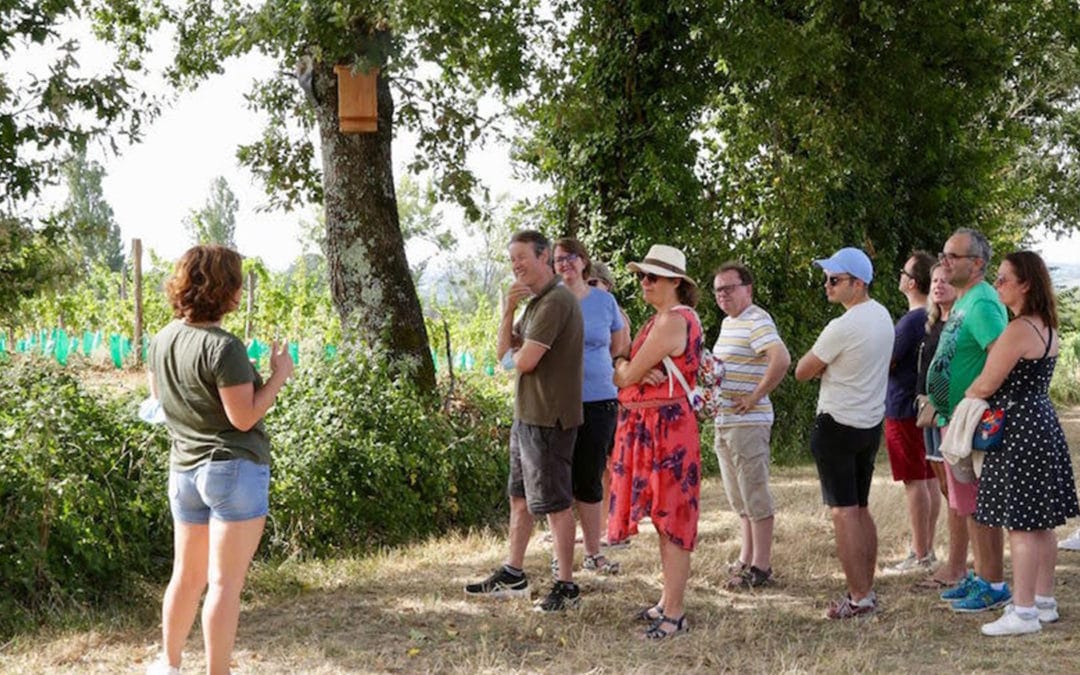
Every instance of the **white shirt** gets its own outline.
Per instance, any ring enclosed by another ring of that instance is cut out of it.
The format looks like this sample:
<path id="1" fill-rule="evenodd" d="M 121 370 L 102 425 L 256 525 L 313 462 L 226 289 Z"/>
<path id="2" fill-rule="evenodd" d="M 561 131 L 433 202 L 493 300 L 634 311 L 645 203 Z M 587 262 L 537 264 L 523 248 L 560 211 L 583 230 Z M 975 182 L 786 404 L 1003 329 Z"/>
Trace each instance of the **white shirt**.
<path id="1" fill-rule="evenodd" d="M 884 416 L 888 374 L 895 334 L 892 320 L 888 312 L 880 303 L 871 299 L 853 306 L 841 316 L 831 321 L 821 333 L 811 350 L 813 354 L 828 365 L 822 375 L 817 408 L 818 413 L 828 413 L 839 423 L 855 428 L 868 429 L 880 424 Z"/>

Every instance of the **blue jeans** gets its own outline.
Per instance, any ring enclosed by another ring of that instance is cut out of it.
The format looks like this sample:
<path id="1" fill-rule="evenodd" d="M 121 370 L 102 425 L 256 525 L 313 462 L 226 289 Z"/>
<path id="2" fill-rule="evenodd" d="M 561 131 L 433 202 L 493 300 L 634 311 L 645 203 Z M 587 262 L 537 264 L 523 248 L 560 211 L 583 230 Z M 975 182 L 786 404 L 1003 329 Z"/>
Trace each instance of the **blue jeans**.
<path id="1" fill-rule="evenodd" d="M 168 491 L 171 510 L 174 520 L 189 524 L 207 524 L 211 517 L 223 521 L 244 521 L 268 515 L 268 493 L 271 467 L 243 459 L 224 461 L 210 461 L 188 471 L 170 471 Z"/>

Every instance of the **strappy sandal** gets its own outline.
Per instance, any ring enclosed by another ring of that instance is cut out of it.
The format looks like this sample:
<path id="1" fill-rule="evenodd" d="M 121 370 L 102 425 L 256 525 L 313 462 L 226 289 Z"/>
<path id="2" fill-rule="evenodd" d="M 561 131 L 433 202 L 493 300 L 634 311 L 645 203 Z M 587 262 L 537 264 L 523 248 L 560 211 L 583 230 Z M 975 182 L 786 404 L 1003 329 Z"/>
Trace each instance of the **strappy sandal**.
<path id="1" fill-rule="evenodd" d="M 643 634 L 645 639 L 654 640 L 663 640 L 681 634 L 688 633 L 690 629 L 689 624 L 686 618 L 685 614 L 675 619 L 662 614 Z M 669 629 L 664 628 L 665 624 L 673 627 Z"/>
<path id="2" fill-rule="evenodd" d="M 635 619 L 650 623 L 654 623 L 664 617 L 663 608 L 658 605 L 651 605 L 644 608 L 635 614 Z"/>

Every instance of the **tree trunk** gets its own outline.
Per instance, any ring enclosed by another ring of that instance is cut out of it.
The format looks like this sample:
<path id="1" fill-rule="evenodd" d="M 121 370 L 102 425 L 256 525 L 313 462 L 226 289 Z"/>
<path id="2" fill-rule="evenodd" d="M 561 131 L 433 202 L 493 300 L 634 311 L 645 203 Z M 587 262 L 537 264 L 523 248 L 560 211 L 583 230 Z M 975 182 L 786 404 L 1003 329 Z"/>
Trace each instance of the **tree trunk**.
<path id="1" fill-rule="evenodd" d="M 332 64 L 316 62 L 313 66 L 312 91 L 321 143 L 326 229 L 326 249 L 332 298 L 347 336 L 362 339 L 385 350 L 388 357 L 408 367 L 422 390 L 434 391 L 435 377 L 424 320 L 405 254 L 396 201 L 391 150 L 393 134 L 393 105 L 388 80 L 381 73 L 377 80 L 378 130 L 373 133 L 343 134 L 339 132 L 337 83 Z"/>

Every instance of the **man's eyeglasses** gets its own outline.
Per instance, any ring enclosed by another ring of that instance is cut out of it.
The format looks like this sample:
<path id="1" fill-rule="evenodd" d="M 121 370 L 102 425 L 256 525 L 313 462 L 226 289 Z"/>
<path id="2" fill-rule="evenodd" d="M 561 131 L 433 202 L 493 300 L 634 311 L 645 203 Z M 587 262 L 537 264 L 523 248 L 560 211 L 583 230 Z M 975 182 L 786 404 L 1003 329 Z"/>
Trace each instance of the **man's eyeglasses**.
<path id="1" fill-rule="evenodd" d="M 843 281 L 848 281 L 854 278 L 850 275 L 831 275 L 827 277 L 827 282 L 830 287 L 834 287 Z"/>
<path id="2" fill-rule="evenodd" d="M 569 253 L 562 256 L 557 256 L 553 259 L 556 265 L 563 264 L 568 264 L 578 259 L 580 257 L 574 253 Z"/>
<path id="3" fill-rule="evenodd" d="M 659 278 L 660 278 L 658 274 L 652 273 L 636 272 L 636 276 L 638 281 L 648 280 L 651 283 L 656 283 Z"/>
<path id="4" fill-rule="evenodd" d="M 901 268 L 899 271 L 900 274 L 912 279 L 914 279 L 914 276 L 904 268 Z"/>
<path id="5" fill-rule="evenodd" d="M 981 257 L 979 255 L 971 254 L 958 254 L 950 252 L 943 252 L 938 253 L 938 260 L 942 262 L 946 261 L 953 262 L 960 259 L 976 259 Z"/>
<path id="6" fill-rule="evenodd" d="M 745 286 L 746 284 L 739 283 L 737 284 L 730 284 L 717 287 L 714 287 L 714 294 L 719 295 L 724 294 L 728 294 L 732 293 L 736 289 Z"/>

